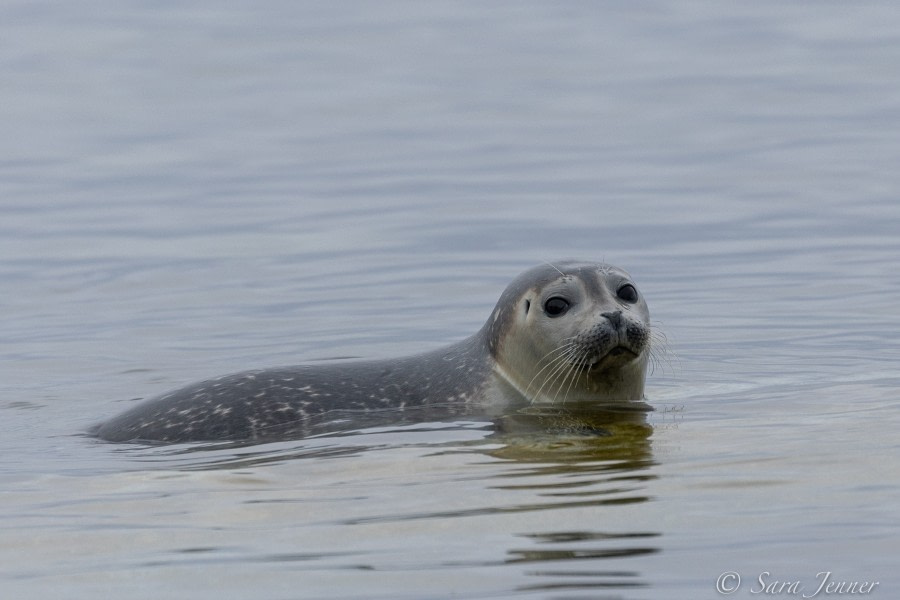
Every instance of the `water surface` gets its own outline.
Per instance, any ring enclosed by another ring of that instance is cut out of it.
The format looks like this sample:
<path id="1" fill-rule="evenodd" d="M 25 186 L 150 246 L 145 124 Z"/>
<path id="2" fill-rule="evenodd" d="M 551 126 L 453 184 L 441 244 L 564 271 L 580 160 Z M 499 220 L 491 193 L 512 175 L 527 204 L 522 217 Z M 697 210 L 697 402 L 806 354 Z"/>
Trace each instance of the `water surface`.
<path id="1" fill-rule="evenodd" d="M 0 263 L 0 577 L 8 597 L 256 598 L 713 598 L 720 574 L 735 571 L 743 580 L 734 597 L 751 597 L 760 576 L 817 588 L 816 573 L 830 571 L 836 579 L 880 582 L 870 596 L 891 597 L 898 588 L 898 385 L 900 178 L 900 12 L 891 2 L 727 5 L 707 2 L 510 3 L 112 3 L 101 0 L 68 7 L 9 1 L 3 7 Z M 609 261 L 630 271 L 648 299 L 655 326 L 668 337 L 666 358 L 649 377 L 647 424 L 617 425 L 607 437 L 499 435 L 481 421 L 387 427 L 257 446 L 187 445 L 152 447 L 100 443 L 81 432 L 138 400 L 196 380 L 250 368 L 352 357 L 385 358 L 435 349 L 477 331 L 508 281 L 532 264 L 567 257 Z"/>

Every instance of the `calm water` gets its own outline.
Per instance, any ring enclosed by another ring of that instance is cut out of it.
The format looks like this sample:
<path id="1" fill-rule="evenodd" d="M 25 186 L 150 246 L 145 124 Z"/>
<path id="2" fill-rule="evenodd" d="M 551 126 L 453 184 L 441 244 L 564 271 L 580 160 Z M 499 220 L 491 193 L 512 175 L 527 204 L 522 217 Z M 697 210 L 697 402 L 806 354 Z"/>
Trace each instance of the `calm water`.
<path id="1" fill-rule="evenodd" d="M 148 3 L 96 1 L 56 6 L 14 1 L 2 3 L 0 188 L 0 581 L 8 598 L 410 598 L 715 598 L 717 577 L 731 571 L 743 577 L 735 597 L 799 597 L 777 582 L 814 594 L 824 571 L 835 581 L 880 582 L 867 596 L 891 598 L 900 591 L 900 398 L 900 269 L 900 10 L 895 3 L 532 2 Z M 648 380 L 648 426 L 620 427 L 608 438 L 503 437 L 478 422 L 361 430 L 346 435 L 238 448 L 209 445 L 153 447 L 99 443 L 80 432 L 134 402 L 189 382 L 237 370 L 341 357 L 383 358 L 430 350 L 475 332 L 512 276 L 537 262 L 565 257 L 606 260 L 630 270 L 648 298 L 655 323 L 669 337 L 666 359 Z"/>

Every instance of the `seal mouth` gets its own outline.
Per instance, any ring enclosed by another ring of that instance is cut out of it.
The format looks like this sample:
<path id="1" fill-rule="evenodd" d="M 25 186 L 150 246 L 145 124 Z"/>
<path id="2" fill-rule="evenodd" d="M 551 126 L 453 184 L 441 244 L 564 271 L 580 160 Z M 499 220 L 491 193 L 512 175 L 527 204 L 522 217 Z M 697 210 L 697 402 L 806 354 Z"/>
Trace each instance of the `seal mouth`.
<path id="1" fill-rule="evenodd" d="M 604 354 L 598 356 L 586 364 L 582 368 L 583 371 L 590 371 L 608 366 L 611 362 L 620 363 L 630 362 L 640 355 L 627 347 L 619 345 L 614 347 Z"/>

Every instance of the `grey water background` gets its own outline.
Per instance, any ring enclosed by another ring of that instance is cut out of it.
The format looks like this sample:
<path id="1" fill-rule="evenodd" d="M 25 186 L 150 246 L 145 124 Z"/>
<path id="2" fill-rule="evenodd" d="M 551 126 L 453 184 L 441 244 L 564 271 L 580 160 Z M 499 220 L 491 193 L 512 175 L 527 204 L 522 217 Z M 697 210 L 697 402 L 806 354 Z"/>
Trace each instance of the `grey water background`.
<path id="1" fill-rule="evenodd" d="M 834 580 L 879 582 L 871 597 L 894 597 L 900 587 L 900 443 L 900 346 L 900 8 L 893 2 L 344 2 L 3 2 L 0 7 L 0 578 L 6 598 L 715 598 L 717 577 L 731 571 L 743 578 L 733 597 L 751 597 L 765 583 L 799 581 L 811 595 L 824 571 Z M 248 368 L 349 357 L 382 358 L 433 349 L 471 334 L 481 325 L 507 282 L 532 264 L 565 257 L 610 261 L 630 271 L 647 297 L 656 327 L 668 337 L 664 358 L 648 379 L 649 432 L 596 440 L 498 437 L 478 422 L 358 430 L 347 435 L 239 448 L 199 445 L 152 447 L 100 443 L 82 434 L 90 425 L 142 399 L 192 381 Z"/>

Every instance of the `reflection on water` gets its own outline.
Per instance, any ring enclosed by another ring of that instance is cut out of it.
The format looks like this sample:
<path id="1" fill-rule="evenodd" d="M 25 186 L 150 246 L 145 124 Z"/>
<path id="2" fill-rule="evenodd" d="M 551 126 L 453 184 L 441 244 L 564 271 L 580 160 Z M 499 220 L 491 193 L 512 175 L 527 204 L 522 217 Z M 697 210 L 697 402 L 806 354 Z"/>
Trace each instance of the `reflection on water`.
<path id="1" fill-rule="evenodd" d="M 289 447 L 245 449 L 229 457 L 229 448 L 205 448 L 209 455 L 181 467 L 191 469 L 247 468 L 297 459 L 318 460 L 353 456 L 364 463 L 380 452 L 390 452 L 402 444 L 427 451 L 429 455 L 484 456 L 478 463 L 489 470 L 464 476 L 470 499 L 461 505 L 423 511 L 418 501 L 401 507 L 373 506 L 363 515 L 345 515 L 326 522 L 329 527 L 352 530 L 395 525 L 413 531 L 441 530 L 469 520 L 513 518 L 517 524 L 529 523 L 528 529 L 511 530 L 505 557 L 477 560 L 448 557 L 431 564 L 420 560 L 417 568 L 492 568 L 526 566 L 522 576 L 542 581 L 518 586 L 521 591 L 624 589 L 648 586 L 639 572 L 604 568 L 605 563 L 659 552 L 661 532 L 582 528 L 592 522 L 601 525 L 612 508 L 649 502 L 648 483 L 655 479 L 651 443 L 652 427 L 646 423 L 644 407 L 597 412 L 588 420 L 583 413 L 544 409 L 527 411 L 504 423 L 504 431 L 495 431 L 486 423 L 429 424 L 359 431 L 307 440 Z M 574 511 L 595 516 L 584 520 L 581 529 L 550 530 L 547 525 L 555 521 L 541 514 Z M 462 431 L 480 436 L 461 446 L 458 440 L 444 444 L 425 443 L 416 436 L 446 435 Z M 478 488 L 503 492 L 503 503 L 481 500 Z M 334 553 L 317 557 L 304 555 L 304 561 L 338 560 Z M 351 562 L 358 566 L 362 557 L 353 555 Z M 544 563 L 554 564 L 554 568 L 533 568 Z M 457 499 L 442 493 L 452 505 Z M 286 501 L 282 499 L 259 501 L 265 503 Z M 519 515 L 534 515 L 524 522 Z M 198 452 L 188 448 L 176 452 Z"/>
<path id="2" fill-rule="evenodd" d="M 531 506 L 516 509 L 536 510 L 578 508 L 592 511 L 596 519 L 587 519 L 585 525 L 594 521 L 599 525 L 605 522 L 607 513 L 593 511 L 609 507 L 644 503 L 650 500 L 647 484 L 658 476 L 652 472 L 653 462 L 650 439 L 653 428 L 644 421 L 645 413 L 639 410 L 627 411 L 608 413 L 586 426 L 582 421 L 577 434 L 537 433 L 530 439 L 526 436 L 502 436 L 507 443 L 490 454 L 513 462 L 493 485 L 505 490 L 535 492 L 541 501 Z M 645 587 L 649 585 L 639 571 L 615 570 L 604 566 L 609 559 L 622 559 L 660 552 L 659 531 L 569 530 L 537 530 L 517 535 L 533 542 L 535 546 L 527 548 L 515 547 L 509 549 L 506 562 L 512 564 L 556 563 L 556 568 L 527 571 L 528 576 L 541 578 L 541 583 L 518 586 L 523 591 L 622 589 Z M 602 431 L 603 435 L 588 435 L 585 430 Z M 562 567 L 571 563 L 570 570 Z"/>
<path id="3" fill-rule="evenodd" d="M 585 591 L 642 588 L 650 584 L 640 570 L 621 568 L 627 561 L 660 552 L 662 532 L 632 527 L 610 516 L 652 500 L 647 488 L 656 478 L 651 440 L 653 427 L 646 422 L 646 409 L 639 406 L 629 410 L 616 409 L 587 415 L 581 411 L 530 409 L 504 421 L 501 430 L 486 422 L 425 423 L 360 429 L 300 440 L 248 445 L 228 443 L 155 446 L 98 444 L 128 457 L 130 464 L 182 482 L 181 495 L 192 494 L 194 476 L 201 485 L 218 471 L 225 485 L 252 486 L 260 491 L 243 495 L 240 510 L 284 515 L 303 515 L 294 525 L 296 541 L 280 551 L 246 555 L 236 539 L 232 545 L 180 547 L 175 555 L 146 564 L 160 568 L 176 568 L 183 563 L 211 565 L 244 562 L 273 565 L 290 564 L 292 569 L 314 572 L 353 571 L 388 574 L 398 569 L 380 556 L 399 542 L 397 548 L 417 571 L 511 570 L 517 592 Z M 365 538 L 375 531 L 401 530 L 407 540 L 456 532 L 464 538 L 465 555 L 452 550 L 437 556 L 416 554 L 414 547 L 398 538 L 379 548 L 321 544 L 318 551 L 303 551 L 311 527 L 338 541 Z M 266 491 L 265 474 L 274 468 L 299 477 L 296 485 Z M 355 463 L 364 470 L 349 479 L 323 480 L 321 472 L 336 460 L 342 470 Z M 479 530 L 506 540 L 472 553 Z M 136 496 L 134 502 L 165 501 L 163 497 Z M 456 465 L 448 472 L 439 466 L 445 464 Z"/>
<path id="4" fill-rule="evenodd" d="M 649 532 L 619 533 L 576 531 L 570 532 L 526 534 L 522 537 L 533 539 L 537 544 L 551 546 L 547 548 L 511 549 L 509 563 L 563 563 L 551 568 L 529 571 L 528 575 L 540 578 L 542 583 L 519 586 L 519 590 L 550 590 L 569 589 L 576 590 L 605 589 L 609 590 L 648 587 L 648 583 L 638 571 L 604 569 L 604 563 L 584 563 L 590 561 L 636 557 L 660 552 L 659 547 L 652 545 L 653 540 L 662 534 Z M 577 561 L 571 570 L 562 569 L 567 561 Z M 591 565 L 590 569 L 585 568 L 586 564 Z"/>
<path id="5" fill-rule="evenodd" d="M 527 460 L 530 455 L 537 461 L 548 459 L 547 453 L 553 452 L 554 460 L 587 460 L 600 457 L 607 460 L 642 461 L 649 458 L 652 428 L 647 422 L 647 413 L 654 409 L 644 402 L 631 402 L 620 405 L 598 407 L 569 405 L 531 406 L 498 418 L 499 436 L 504 442 L 506 457 L 516 460 Z M 524 436 L 521 443 L 516 443 L 519 436 Z"/>

